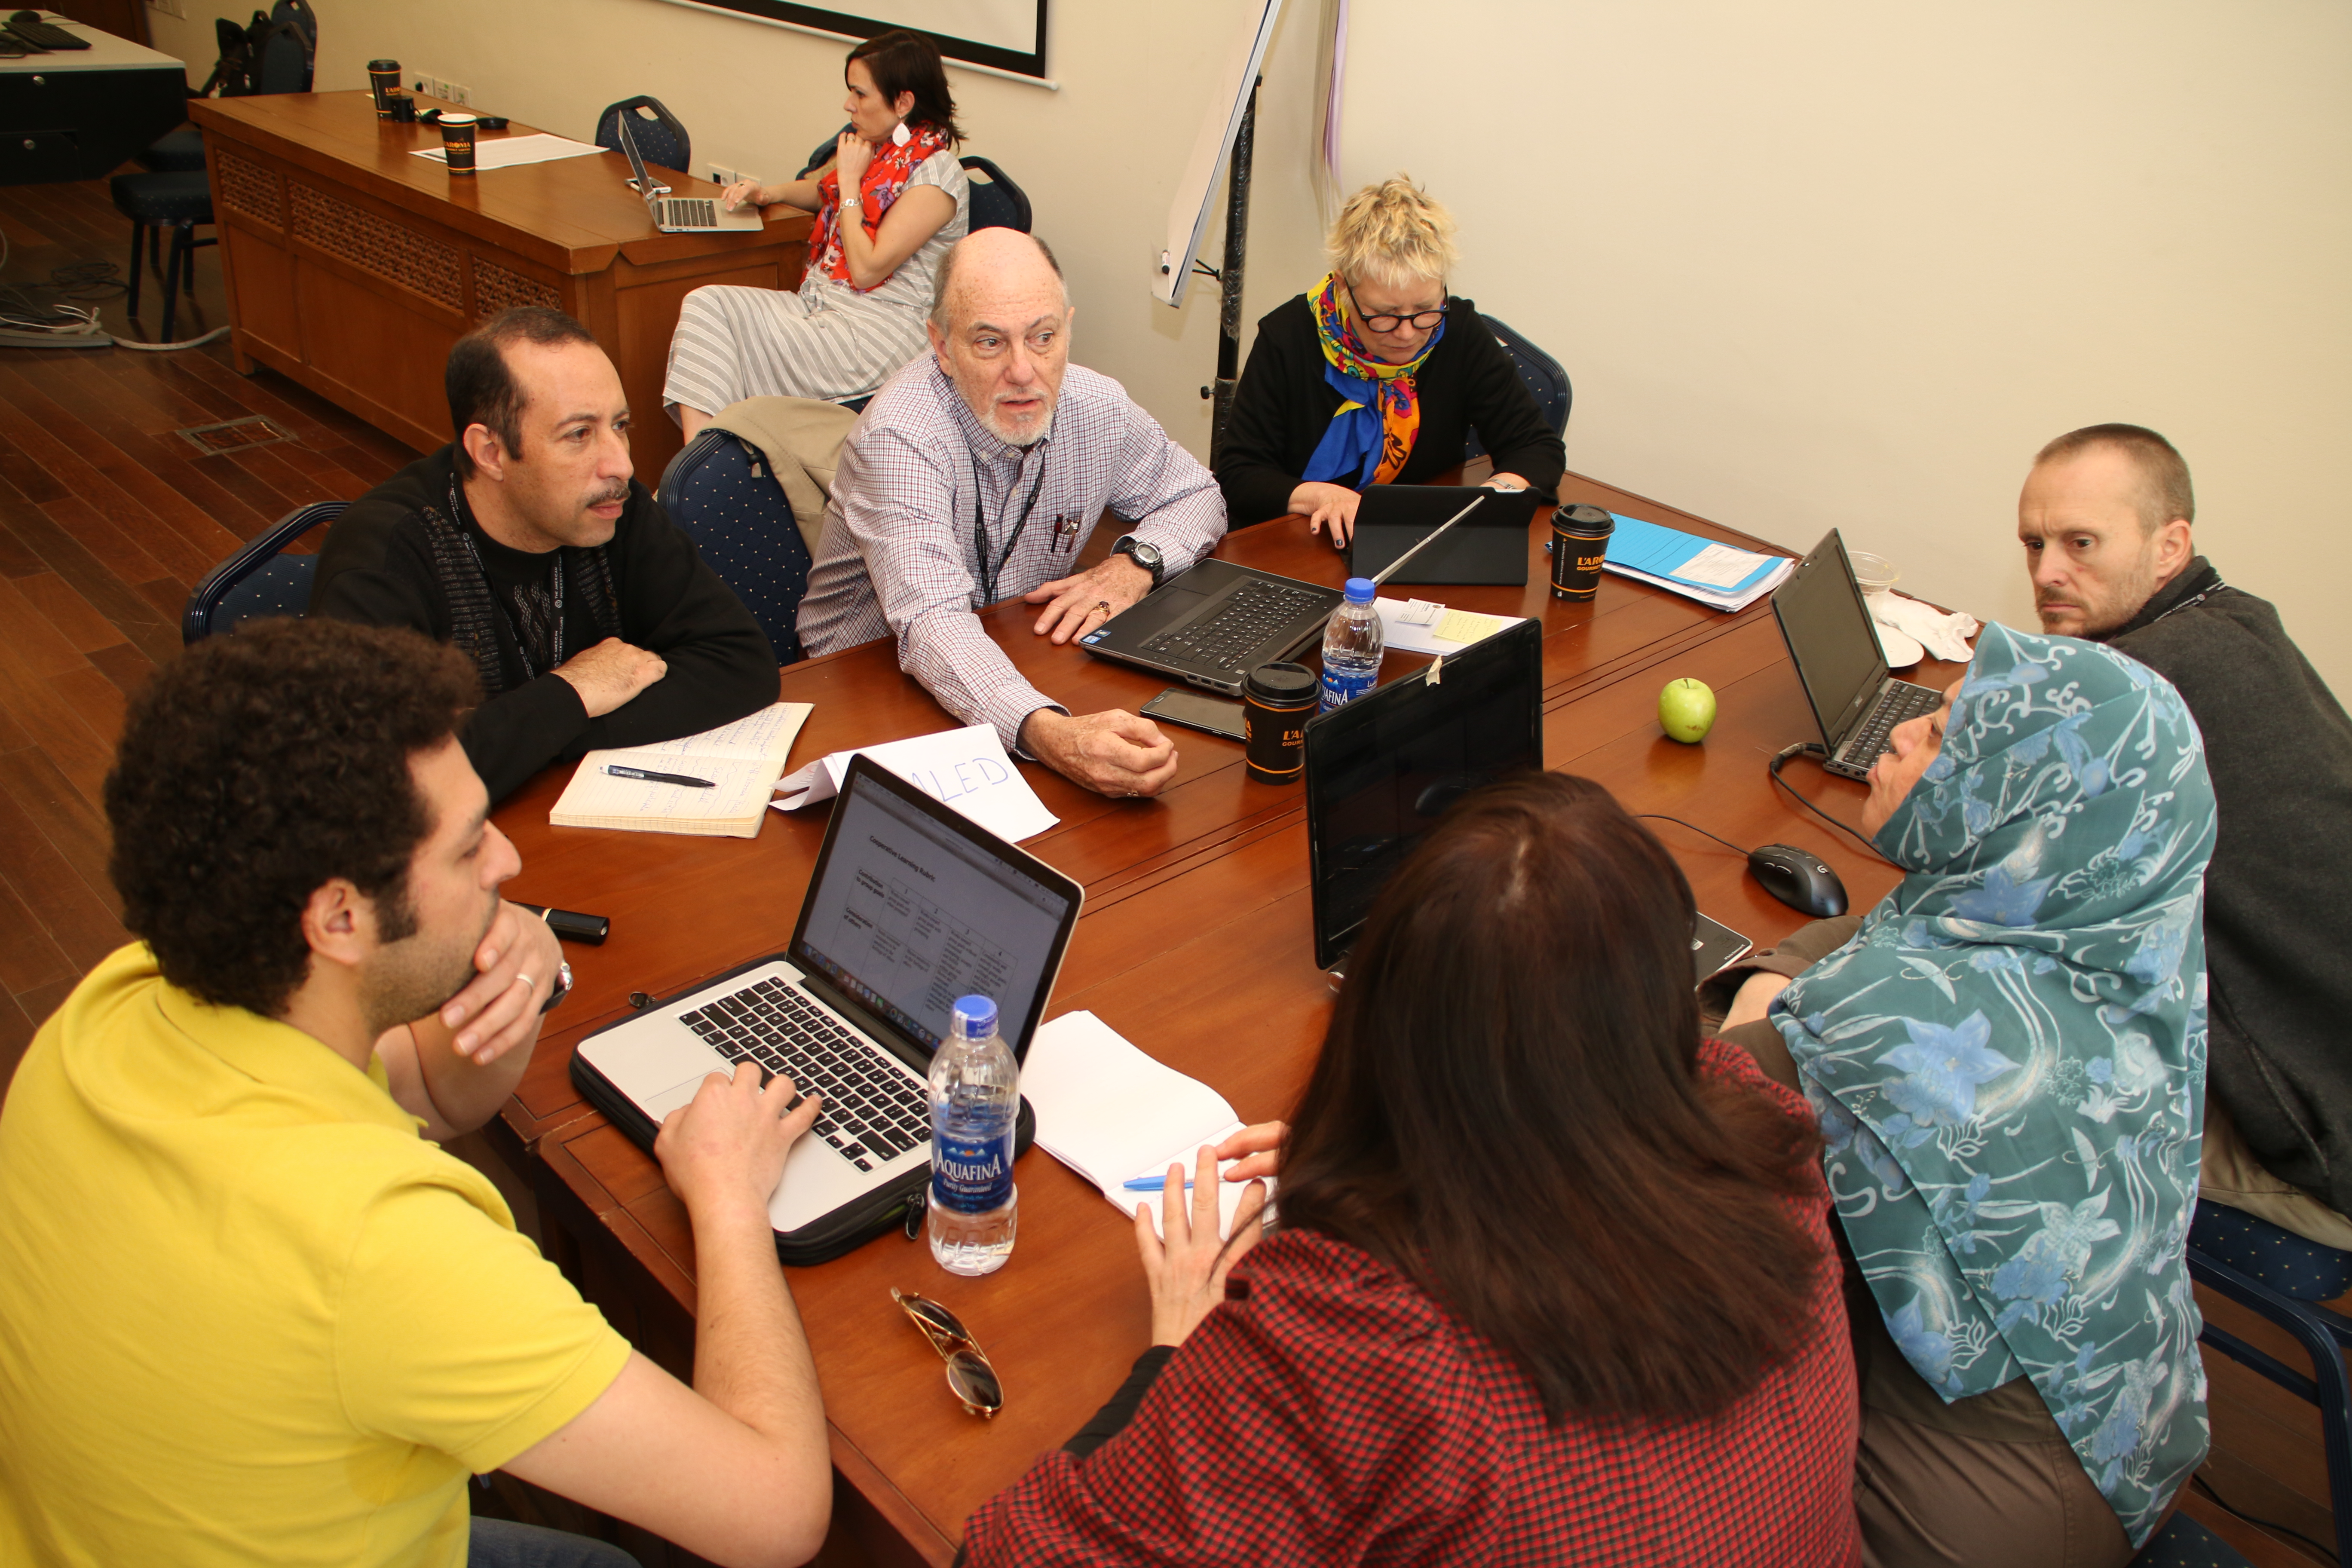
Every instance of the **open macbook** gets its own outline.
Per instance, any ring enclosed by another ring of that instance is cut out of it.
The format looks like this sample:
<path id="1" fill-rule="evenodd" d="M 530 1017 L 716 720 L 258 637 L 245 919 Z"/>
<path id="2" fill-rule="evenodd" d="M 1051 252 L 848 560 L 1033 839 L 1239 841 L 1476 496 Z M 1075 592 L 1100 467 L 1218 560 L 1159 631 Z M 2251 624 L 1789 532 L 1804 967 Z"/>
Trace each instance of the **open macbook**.
<path id="1" fill-rule="evenodd" d="M 690 1101 L 705 1079 L 749 1060 L 822 1098 L 824 1114 L 792 1152 L 769 1212 L 788 1262 L 818 1261 L 871 1235 L 919 1193 L 929 1171 L 929 1065 L 958 996 L 978 993 L 997 1000 L 1005 1044 L 1023 1059 L 1046 1005 L 1083 901 L 1080 885 L 861 755 L 843 780 L 788 951 L 752 962 L 585 1037 L 575 1051 L 571 1074 L 585 1096 L 647 1149 L 666 1114 Z M 1034 1113 L 1023 1103 L 1020 1137 L 1034 1134 Z"/>
<path id="2" fill-rule="evenodd" d="M 617 118 L 622 148 L 632 167 L 636 190 L 643 196 L 656 226 L 664 233 L 761 230 L 765 222 L 756 205 L 731 212 L 715 197 L 670 195 L 667 188 L 652 181 L 631 131 L 631 114 L 624 113 Z"/>

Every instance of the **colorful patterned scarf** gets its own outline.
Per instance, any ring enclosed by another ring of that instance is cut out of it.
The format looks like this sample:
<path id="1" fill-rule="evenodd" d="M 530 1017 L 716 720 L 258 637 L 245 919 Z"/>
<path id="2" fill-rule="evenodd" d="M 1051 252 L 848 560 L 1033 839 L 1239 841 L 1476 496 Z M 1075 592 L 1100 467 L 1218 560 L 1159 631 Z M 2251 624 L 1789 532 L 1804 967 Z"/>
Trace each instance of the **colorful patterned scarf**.
<path id="1" fill-rule="evenodd" d="M 1310 482 L 1335 482 L 1357 488 L 1392 480 L 1408 460 L 1418 435 L 1421 406 L 1413 377 L 1444 335 L 1443 321 L 1419 355 L 1405 363 L 1391 364 L 1373 360 L 1350 330 L 1340 310 L 1337 275 L 1325 278 L 1312 303 L 1326 367 L 1325 381 L 1341 395 L 1341 403 L 1308 463 L 1302 479 Z"/>
<path id="2" fill-rule="evenodd" d="M 2160 676 L 2104 646 L 1987 627 L 1953 709 L 1943 748 L 1874 841 L 1907 876 L 1865 919 L 1853 942 L 1801 974 L 1771 1005 L 1826 1137 L 1825 1166 L 1843 1226 L 1897 1347 L 1948 1402 L 2028 1377 L 2137 1548 L 2208 1450 L 2200 1323 L 2182 1251 L 2197 1198 L 2207 1045 L 2201 889 L 2217 820 L 2200 732 L 2179 695 Z"/>
<path id="3" fill-rule="evenodd" d="M 909 126 L 910 138 L 903 147 L 886 140 L 876 151 L 860 184 L 861 221 L 869 240 L 875 237 L 887 213 L 898 198 L 918 166 L 948 145 L 946 134 L 928 124 L 919 129 Z M 819 183 L 823 199 L 809 240 L 812 268 L 854 289 L 839 229 L 840 196 L 837 165 L 827 169 Z"/>

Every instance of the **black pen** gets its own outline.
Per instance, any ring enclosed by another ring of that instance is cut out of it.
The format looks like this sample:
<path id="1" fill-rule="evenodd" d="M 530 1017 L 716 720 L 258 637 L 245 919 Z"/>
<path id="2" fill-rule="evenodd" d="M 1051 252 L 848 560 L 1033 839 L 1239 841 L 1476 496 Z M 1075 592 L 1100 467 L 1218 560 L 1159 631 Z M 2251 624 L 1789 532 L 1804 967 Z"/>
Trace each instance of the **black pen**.
<path id="1" fill-rule="evenodd" d="M 662 783 L 689 787 L 707 788 L 716 787 L 713 781 L 690 776 L 655 772 L 616 764 L 606 764 L 604 770 L 609 775 L 635 780 Z"/>

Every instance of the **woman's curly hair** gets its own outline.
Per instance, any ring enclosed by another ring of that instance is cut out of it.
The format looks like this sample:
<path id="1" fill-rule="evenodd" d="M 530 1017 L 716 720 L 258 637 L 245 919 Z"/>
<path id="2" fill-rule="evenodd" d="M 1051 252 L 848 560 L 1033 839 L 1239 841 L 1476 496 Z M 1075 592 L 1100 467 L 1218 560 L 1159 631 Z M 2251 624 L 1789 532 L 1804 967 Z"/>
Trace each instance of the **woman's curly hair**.
<path id="1" fill-rule="evenodd" d="M 411 921 L 406 874 L 416 847 L 434 827 L 410 772 L 409 756 L 446 741 L 479 696 L 478 679 L 466 659 L 415 632 L 309 618 L 264 620 L 200 644 L 154 675 L 132 700 L 103 797 L 113 840 L 109 873 L 124 904 L 124 924 L 153 950 L 166 981 L 208 1002 L 276 1016 L 307 975 L 310 953 L 299 923 L 311 892 L 330 879 L 342 876 L 385 910 L 387 934 L 396 940 Z"/>

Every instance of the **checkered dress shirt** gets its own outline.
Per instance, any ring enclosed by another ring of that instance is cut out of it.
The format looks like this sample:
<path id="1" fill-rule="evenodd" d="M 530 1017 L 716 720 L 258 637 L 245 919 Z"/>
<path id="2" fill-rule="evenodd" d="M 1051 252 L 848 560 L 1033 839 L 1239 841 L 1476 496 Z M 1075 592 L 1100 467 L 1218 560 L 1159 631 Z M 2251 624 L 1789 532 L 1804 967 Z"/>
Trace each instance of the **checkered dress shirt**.
<path id="1" fill-rule="evenodd" d="M 1313 1231 L 1277 1231 L 1232 1270 L 1227 1299 L 1189 1334 L 1122 1430 L 1087 1458 L 1054 1452 L 967 1522 L 964 1561 L 971 1564 L 1622 1564 L 1698 1563 L 1777 1568 L 1843 1568 L 1861 1560 L 1852 1495 L 1858 1422 L 1856 1380 L 1819 1173 L 1792 1212 L 1821 1255 L 1807 1337 L 1753 1388 L 1711 1419 L 1679 1421 L 1570 1415 L 1549 1426 L 1533 1384 L 1517 1365 L 1399 1274 L 1357 1248 Z M 1702 1047 L 1701 1070 L 1747 1080 L 1796 1116 L 1803 1102 L 1762 1077 L 1744 1051 L 1711 1041 Z"/>
<path id="2" fill-rule="evenodd" d="M 1066 369 L 1049 435 L 1025 448 L 1003 442 L 984 427 L 929 355 L 902 367 L 876 396 L 843 446 L 820 546 L 796 623 L 803 647 L 816 656 L 889 634 L 898 637 L 900 665 L 965 723 L 990 722 L 1011 751 L 1027 715 L 1042 707 L 1067 710 L 1030 685 L 980 626 L 973 611 L 1074 574 L 1077 556 L 1106 509 L 1134 521 L 1130 531 L 1160 550 L 1169 576 L 1187 569 L 1224 534 L 1225 507 L 1213 478 L 1108 378 L 1076 365 Z M 975 512 L 987 544 L 985 563 L 975 538 Z"/>

